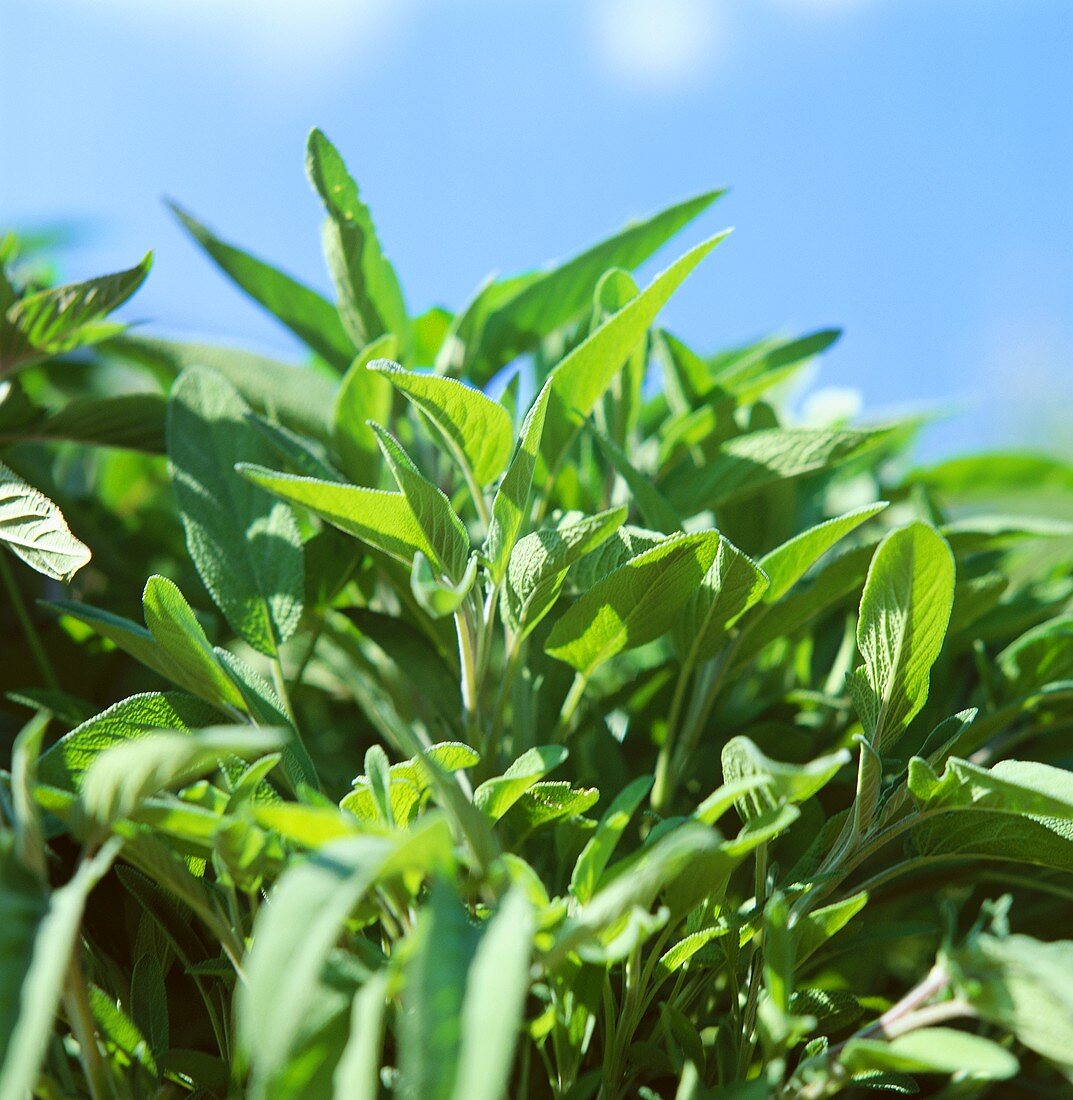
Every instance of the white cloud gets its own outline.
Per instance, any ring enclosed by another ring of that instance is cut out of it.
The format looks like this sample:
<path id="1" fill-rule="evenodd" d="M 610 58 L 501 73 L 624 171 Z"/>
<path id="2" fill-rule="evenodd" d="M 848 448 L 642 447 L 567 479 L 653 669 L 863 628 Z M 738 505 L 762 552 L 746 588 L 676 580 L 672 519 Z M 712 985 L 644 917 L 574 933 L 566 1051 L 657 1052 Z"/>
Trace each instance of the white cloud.
<path id="1" fill-rule="evenodd" d="M 414 0 L 65 0 L 69 4 L 101 11 L 111 8 L 130 26 L 145 25 L 170 43 L 182 37 L 184 46 L 224 50 L 235 65 L 285 86 L 296 78 L 307 79 L 334 76 L 344 65 L 366 65 L 380 56 L 407 24 L 413 13 Z"/>
<path id="2" fill-rule="evenodd" d="M 592 15 L 592 30 L 597 57 L 611 77 L 646 91 L 673 91 L 696 84 L 710 71 L 717 58 L 721 30 L 718 5 L 712 0 L 595 0 Z"/>

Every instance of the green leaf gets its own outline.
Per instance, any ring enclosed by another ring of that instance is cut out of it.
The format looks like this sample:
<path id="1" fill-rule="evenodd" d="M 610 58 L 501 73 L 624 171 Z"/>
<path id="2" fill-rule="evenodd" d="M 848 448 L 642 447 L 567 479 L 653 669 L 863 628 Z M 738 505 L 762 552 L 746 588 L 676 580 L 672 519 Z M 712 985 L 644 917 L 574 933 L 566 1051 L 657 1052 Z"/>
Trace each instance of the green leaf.
<path id="1" fill-rule="evenodd" d="M 759 566 L 769 576 L 770 583 L 763 595 L 763 603 L 775 604 L 830 548 L 859 526 L 886 508 L 887 502 L 878 502 L 855 510 L 812 527 L 786 542 L 760 559 Z"/>
<path id="2" fill-rule="evenodd" d="M 524 419 L 516 448 L 493 500 L 491 521 L 483 550 L 488 561 L 493 582 L 497 584 L 503 580 L 509 559 L 522 529 L 528 518 L 533 477 L 540 445 L 550 393 L 551 382 L 544 385 Z"/>
<path id="3" fill-rule="evenodd" d="M 502 472 L 511 454 L 513 436 L 510 418 L 503 406 L 485 396 L 482 392 L 454 379 L 404 370 L 397 364 L 381 359 L 370 365 L 370 370 L 383 376 L 429 418 L 459 466 L 479 486 L 488 485 Z"/>
<path id="4" fill-rule="evenodd" d="M 456 583 L 460 583 L 468 568 L 471 548 L 468 532 L 444 493 L 422 474 L 395 438 L 379 425 L 374 426 L 379 442 L 392 474 L 425 537 L 429 550 L 426 556 L 440 572 Z"/>
<path id="5" fill-rule="evenodd" d="M 237 1012 L 239 1040 L 252 1070 L 252 1097 L 271 1095 L 271 1083 L 288 1062 L 315 999 L 322 973 L 351 913 L 378 882 L 412 869 L 426 875 L 451 866 L 451 839 L 443 819 L 433 819 L 411 833 L 388 837 L 356 836 L 333 841 L 306 859 L 293 862 L 277 882 L 269 904 L 260 910 L 246 964 L 247 982 L 239 986 Z"/>
<path id="6" fill-rule="evenodd" d="M 111 330 L 101 329 L 94 331 L 93 326 L 129 299 L 144 282 L 152 265 L 152 254 L 148 253 L 134 268 L 78 283 L 52 288 L 25 295 L 7 310 L 7 318 L 30 348 L 29 359 L 38 355 L 58 355 L 115 333 Z"/>
<path id="7" fill-rule="evenodd" d="M 931 527 L 917 521 L 886 536 L 873 557 L 862 597 L 856 639 L 865 663 L 849 684 L 869 740 L 878 749 L 897 740 L 927 701 L 930 672 L 942 646 L 953 602 L 955 571 L 953 556 L 944 539 Z"/>
<path id="8" fill-rule="evenodd" d="M 581 816 L 599 801 L 599 791 L 595 788 L 575 788 L 567 781 L 547 781 L 537 783 L 524 793 L 511 809 L 506 818 L 508 827 L 518 843 L 536 829 L 560 820 Z"/>
<path id="9" fill-rule="evenodd" d="M 567 920 L 559 932 L 551 958 L 551 965 L 580 945 L 613 928 L 619 920 L 636 907 L 648 908 L 659 893 L 671 884 L 698 860 L 716 851 L 719 843 L 715 831 L 698 823 L 690 822 L 679 826 L 649 844 L 637 858 L 615 866 L 623 868 L 606 882 L 578 912 Z"/>
<path id="10" fill-rule="evenodd" d="M 351 1016 L 349 1038 L 333 1076 L 333 1096 L 351 1100 L 378 1100 L 380 1084 L 379 1068 L 388 995 L 386 972 L 379 972 L 368 979 L 354 1000 Z"/>
<path id="11" fill-rule="evenodd" d="M 698 264 L 728 235 L 723 232 L 693 248 L 653 280 L 644 290 L 609 318 L 560 362 L 551 375 L 552 403 L 541 444 L 541 452 L 549 467 L 553 467 L 575 430 L 569 425 L 578 423 L 589 414 L 669 298 Z M 549 434 L 548 428 L 553 422 L 556 429 Z"/>
<path id="12" fill-rule="evenodd" d="M 401 1017 L 398 1023 L 398 1059 L 401 1095 L 409 1100 L 446 1100 L 455 1096 L 454 1084 L 459 1073 L 467 973 L 475 951 L 476 931 L 469 923 L 460 901 L 445 884 L 436 880 L 431 887 L 428 901 L 420 914 L 415 931 L 416 948 L 405 969 Z"/>
<path id="13" fill-rule="evenodd" d="M 696 588 L 682 608 L 674 626 L 673 637 L 685 664 L 690 667 L 713 657 L 724 643 L 728 630 L 741 615 L 762 598 L 768 586 L 768 579 L 762 568 L 724 537 L 719 535 L 718 548 L 713 561 Z"/>
<path id="14" fill-rule="evenodd" d="M 417 603 L 433 618 L 443 618 L 456 612 L 472 589 L 477 575 L 478 560 L 475 554 L 471 556 L 465 573 L 457 583 L 437 577 L 424 553 L 418 552 L 414 558 L 411 574 L 411 590 Z"/>
<path id="15" fill-rule="evenodd" d="M 642 519 L 658 531 L 669 534 L 681 530 L 682 526 L 680 518 L 651 480 L 634 466 L 624 451 L 610 438 L 590 425 L 590 431 L 604 456 L 624 480 L 632 495 Z"/>
<path id="16" fill-rule="evenodd" d="M 283 473 L 252 464 L 240 463 L 235 468 L 241 476 L 292 504 L 303 506 L 341 530 L 407 564 L 411 563 L 415 554 L 420 551 L 433 560 L 435 554 L 404 495 L 400 493 L 360 487 Z"/>
<path id="17" fill-rule="evenodd" d="M 17 863 L 7 834 L 0 833 L 0 942 L 0 1041 L 0 1100 L 22 1100 L 35 1090 L 74 949 L 80 951 L 79 932 L 87 896 L 111 865 L 117 850 L 113 843 L 105 845 L 93 858 L 81 862 L 72 878 L 45 900 L 38 882 Z"/>
<path id="18" fill-rule="evenodd" d="M 653 548 L 638 555 L 600 581 L 563 614 L 552 629 L 545 648 L 550 655 L 569 664 L 586 678 L 601 664 L 619 652 L 655 640 L 672 626 L 680 609 L 702 582 L 715 560 L 723 540 L 717 531 L 671 536 Z"/>
<path id="19" fill-rule="evenodd" d="M 301 617 L 304 587 L 301 541 L 293 515 L 285 503 L 275 501 L 259 487 L 234 475 L 236 463 L 267 461 L 267 445 L 245 419 L 249 408 L 227 380 L 210 371 L 190 367 L 177 379 L 169 401 L 167 431 L 172 474 L 190 554 L 209 593 L 233 629 L 257 651 L 272 655 L 295 630 Z"/>
<path id="20" fill-rule="evenodd" d="M 817 793 L 851 760 L 849 750 L 842 749 L 805 764 L 787 764 L 770 759 L 746 736 L 737 736 L 728 741 L 721 754 L 724 781 L 728 785 L 753 776 L 760 776 L 766 782 L 738 798 L 736 804 L 744 820 L 753 820 L 772 810 L 785 804 L 797 804 L 805 801 Z"/>
<path id="21" fill-rule="evenodd" d="M 950 955 L 955 987 L 982 1018 L 1012 1033 L 1025 1046 L 1064 1067 L 1067 1073 L 1073 1066 L 1073 944 L 1068 939 L 1045 944 L 1025 935 L 998 936 L 981 934 L 970 938 L 968 944 Z"/>
<path id="22" fill-rule="evenodd" d="M 942 775 L 937 775 L 928 763 L 915 756 L 909 763 L 908 787 L 918 805 L 930 812 L 946 810 L 986 810 L 1021 815 L 1039 815 L 1073 821 L 1073 772 L 1033 761 L 1004 760 L 987 769 L 955 757 L 948 758 Z"/>
<path id="23" fill-rule="evenodd" d="M 463 371 L 480 384 L 489 380 L 499 367 L 534 347 L 546 335 L 583 316 L 591 306 L 594 286 L 609 267 L 635 269 L 724 193 L 715 190 L 689 199 L 632 226 L 565 262 L 542 272 L 493 285 L 484 297 L 489 300 L 487 310 L 476 311 L 473 321 L 478 337 L 467 342 Z"/>
<path id="24" fill-rule="evenodd" d="M 393 267 L 383 252 L 368 210 L 360 198 L 358 188 L 336 149 L 321 131 L 314 129 L 308 137 L 306 167 L 311 182 L 325 206 L 328 216 L 324 229 L 325 254 L 340 298 L 340 314 L 354 342 L 360 347 L 387 333 L 394 334 L 405 348 L 409 341 L 409 321 L 400 283 Z"/>
<path id="25" fill-rule="evenodd" d="M 153 338 L 124 336 L 109 341 L 106 347 L 108 353 L 147 367 L 163 382 L 175 377 L 189 366 L 202 366 L 223 375 L 258 412 L 271 416 L 293 430 L 307 433 L 319 440 L 327 440 L 330 427 L 330 415 L 335 399 L 335 387 L 331 380 L 315 369 L 278 361 L 236 347 L 195 343 L 183 343 Z"/>
<path id="26" fill-rule="evenodd" d="M 530 632 L 552 608 L 562 589 L 571 565 L 609 538 L 626 518 L 626 508 L 618 508 L 578 519 L 569 516 L 555 526 L 542 528 L 526 536 L 517 542 L 510 556 L 506 577 L 504 614 L 512 629 L 524 636 Z"/>
<path id="27" fill-rule="evenodd" d="M 583 904 L 590 900 L 597 889 L 605 869 L 631 819 L 652 788 L 653 780 L 651 776 L 642 776 L 632 782 L 617 795 L 601 818 L 593 835 L 587 842 L 576 862 L 571 876 L 570 891 Z"/>
<path id="28" fill-rule="evenodd" d="M 99 755 L 115 744 L 139 738 L 158 730 L 188 731 L 216 724 L 220 718 L 219 712 L 196 698 L 179 692 L 137 694 L 119 702 L 69 732 L 42 755 L 38 765 L 38 778 L 41 782 L 69 790 L 78 789 L 84 774 Z"/>
<path id="29" fill-rule="evenodd" d="M 355 482 L 377 486 L 381 463 L 377 437 L 367 421 L 387 422 L 392 409 L 392 388 L 381 375 L 368 369 L 369 364 L 383 357 L 392 357 L 397 354 L 398 339 L 390 333 L 369 343 L 351 365 L 339 386 L 334 405 L 332 441 L 343 471 Z"/>
<path id="30" fill-rule="evenodd" d="M 55 580 L 67 582 L 91 559 L 91 551 L 73 535 L 60 510 L 51 500 L 24 481 L 6 466 L 0 462 L 0 543 L 36 571 Z"/>
<path id="31" fill-rule="evenodd" d="M 185 784 L 204 774 L 218 770 L 230 758 L 252 759 L 281 746 L 284 739 L 278 731 L 245 727 L 212 727 L 185 733 L 154 732 L 134 740 L 116 743 L 96 755 L 83 775 L 81 783 L 81 804 L 89 819 L 104 825 L 131 814 L 145 799 L 171 786 Z"/>
<path id="32" fill-rule="evenodd" d="M 529 965 L 534 927 L 533 912 L 523 890 L 515 888 L 509 891 L 495 914 L 484 927 L 467 975 L 461 1020 L 462 1031 L 457 1074 L 453 1091 L 453 1100 L 500 1100 L 509 1095 L 510 1079 L 529 986 Z"/>
<path id="33" fill-rule="evenodd" d="M 278 319 L 304 343 L 328 362 L 344 370 L 355 355 L 354 344 L 345 330 L 335 307 L 318 293 L 267 263 L 222 240 L 173 202 L 170 208 L 184 227 L 216 263 L 241 289 Z"/>
<path id="34" fill-rule="evenodd" d="M 795 955 L 799 964 L 804 962 L 823 946 L 865 908 L 869 899 L 867 892 L 862 891 L 841 900 L 805 913 L 793 929 Z"/>
<path id="35" fill-rule="evenodd" d="M 493 821 L 500 819 L 522 795 L 566 759 L 567 750 L 561 746 L 545 745 L 530 749 L 515 761 L 502 776 L 487 781 L 474 790 L 473 803 Z"/>
<path id="36" fill-rule="evenodd" d="M 154 575 L 147 581 L 143 594 L 143 607 L 147 626 L 158 647 L 160 657 L 169 677 L 179 686 L 217 705 L 245 709 L 243 696 L 221 665 L 193 611 L 176 585 L 164 577 Z"/>
<path id="37" fill-rule="evenodd" d="M 840 1054 L 840 1061 L 852 1074 L 862 1073 L 870 1070 L 891 1071 L 912 1074 L 954 1074 L 971 1079 L 1000 1080 L 1014 1078 L 1020 1067 L 1016 1057 L 998 1044 L 979 1036 L 949 1028 L 937 1027 L 917 1029 L 886 1042 L 878 1039 L 851 1039 Z"/>
<path id="38" fill-rule="evenodd" d="M 157 454 L 164 450 L 166 401 L 162 395 L 155 393 L 130 393 L 104 397 L 87 397 L 75 398 L 34 425 L 22 437 L 131 449 Z"/>
<path id="39" fill-rule="evenodd" d="M 131 1009 L 135 1024 L 148 1040 L 151 1052 L 157 1057 L 168 1051 L 170 1030 L 166 989 L 163 971 L 158 961 L 153 955 L 144 954 L 136 962 L 131 975 Z"/>
<path id="40" fill-rule="evenodd" d="M 67 616 L 87 625 L 96 633 L 131 655 L 143 664 L 167 679 L 172 679 L 172 666 L 166 654 L 151 633 L 143 626 L 133 621 L 86 604 L 63 600 L 43 602 L 43 605 L 61 615 Z"/>
<path id="41" fill-rule="evenodd" d="M 998 654 L 996 660 L 1008 682 L 1007 693 L 1012 697 L 1022 696 L 1051 682 L 1073 678 L 1073 616 L 1059 616 L 1028 630 Z"/>
<path id="42" fill-rule="evenodd" d="M 699 470 L 691 464 L 683 464 L 665 479 L 663 490 L 670 503 L 684 516 L 727 504 L 771 485 L 840 466 L 876 448 L 894 435 L 896 428 L 840 429 L 771 428 L 737 436 L 721 444 Z"/>

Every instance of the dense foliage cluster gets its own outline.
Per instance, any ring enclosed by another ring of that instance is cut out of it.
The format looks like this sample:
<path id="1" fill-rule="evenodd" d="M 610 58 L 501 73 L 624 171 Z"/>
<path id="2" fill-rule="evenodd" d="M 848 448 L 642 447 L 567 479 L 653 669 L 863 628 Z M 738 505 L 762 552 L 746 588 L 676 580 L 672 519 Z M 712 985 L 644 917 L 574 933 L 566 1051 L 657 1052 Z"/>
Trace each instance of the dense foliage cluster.
<path id="1" fill-rule="evenodd" d="M 1073 498 L 1073 469 L 1043 457 L 986 454 L 915 471 L 904 459 L 918 422 L 850 425 L 843 407 L 815 400 L 794 414 L 795 384 L 839 334 L 829 330 L 702 355 L 655 323 L 662 306 L 725 234 L 700 242 L 642 288 L 631 273 L 719 197 L 713 192 L 670 208 L 557 265 L 484 284 L 464 308 L 412 314 L 352 178 L 323 134 L 311 135 L 308 174 L 326 210 L 324 241 L 336 303 L 177 214 L 214 262 L 309 348 L 307 363 L 279 363 L 240 349 L 152 339 L 108 319 L 145 279 L 149 267 L 59 287 L 33 241 L 9 235 L 0 253 L 0 619 L 7 769 L 0 777 L 0 1097 L 402 1097 L 421 1100 L 822 1097 L 865 1092 L 1068 1096 L 1073 1073 L 1073 942 L 1067 942 L 1073 869 L 1073 529 L 1060 520 Z"/>

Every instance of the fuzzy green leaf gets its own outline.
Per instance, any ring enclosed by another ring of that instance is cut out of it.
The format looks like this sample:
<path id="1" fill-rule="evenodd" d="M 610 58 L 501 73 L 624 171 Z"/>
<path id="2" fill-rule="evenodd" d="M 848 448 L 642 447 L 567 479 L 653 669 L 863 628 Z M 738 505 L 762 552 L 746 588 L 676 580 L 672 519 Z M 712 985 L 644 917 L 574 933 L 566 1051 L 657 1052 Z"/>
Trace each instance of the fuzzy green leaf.
<path id="1" fill-rule="evenodd" d="M 183 226 L 220 268 L 246 293 L 280 321 L 304 343 L 328 362 L 344 370 L 355 354 L 355 348 L 342 323 L 335 307 L 318 293 L 269 264 L 220 239 L 190 214 L 173 203 L 171 209 Z"/>
<path id="2" fill-rule="evenodd" d="M 467 530 L 445 494 L 421 473 L 394 436 L 378 425 L 373 425 L 383 453 L 393 476 L 423 534 L 429 548 L 427 556 L 437 569 L 455 583 L 461 582 L 469 566 L 470 542 Z"/>
<path id="3" fill-rule="evenodd" d="M 844 749 L 818 758 L 807 764 L 787 764 L 770 759 L 746 736 L 737 736 L 728 741 L 721 753 L 724 780 L 728 785 L 753 776 L 762 776 L 764 783 L 740 797 L 736 803 L 744 820 L 752 820 L 782 805 L 802 803 L 817 793 L 851 760 L 850 752 Z"/>
<path id="4" fill-rule="evenodd" d="M 596 515 L 577 518 L 570 514 L 554 526 L 542 528 L 526 536 L 515 545 L 510 557 L 506 577 L 504 613 L 513 630 L 527 635 L 552 608 L 562 589 L 569 569 L 574 563 L 609 538 L 626 518 L 626 508 L 616 508 Z"/>
<path id="5" fill-rule="evenodd" d="M 468 472 L 479 486 L 487 485 L 502 472 L 510 456 L 513 440 L 510 418 L 503 406 L 487 397 L 480 391 L 451 378 L 407 371 L 384 358 L 370 364 L 370 370 L 383 376 L 425 414 L 438 430 L 450 452 L 464 471 Z"/>
<path id="6" fill-rule="evenodd" d="M 143 594 L 143 607 L 147 626 L 158 648 L 159 657 L 169 676 L 177 685 L 215 704 L 243 709 L 245 704 L 241 693 L 221 665 L 193 611 L 176 585 L 166 578 L 154 575 L 147 581 Z"/>
<path id="7" fill-rule="evenodd" d="M 248 406 L 228 381 L 213 372 L 190 367 L 177 379 L 169 401 L 167 431 L 173 481 L 191 556 L 209 593 L 233 629 L 256 650 L 271 655 L 296 630 L 303 607 L 303 556 L 298 529 L 289 507 L 250 482 L 235 476 L 234 469 L 239 462 L 262 462 L 268 459 L 267 444 L 247 422 Z"/>
<path id="8" fill-rule="evenodd" d="M 550 395 L 550 381 L 541 390 L 523 421 L 517 445 L 493 500 L 491 521 L 483 550 L 489 562 L 493 581 L 500 582 L 506 572 L 507 564 L 528 515 L 532 483 Z"/>
<path id="9" fill-rule="evenodd" d="M 690 667 L 713 657 L 724 643 L 728 630 L 741 615 L 762 598 L 768 586 L 768 579 L 762 568 L 724 537 L 720 536 L 717 552 L 712 563 L 682 609 L 675 623 L 673 637 L 684 662 Z"/>
<path id="10" fill-rule="evenodd" d="M 308 137 L 306 166 L 309 178 L 325 206 L 328 216 L 324 226 L 324 249 L 340 300 L 340 315 L 355 343 L 361 347 L 387 333 L 394 334 L 405 348 L 409 341 L 409 321 L 401 287 L 395 270 L 383 252 L 368 209 L 360 199 L 358 187 L 335 148 L 321 131 L 314 129 Z"/>
<path id="11" fill-rule="evenodd" d="M 545 648 L 550 655 L 569 664 L 587 677 L 601 664 L 619 652 L 655 640 L 672 626 L 680 609 L 701 584 L 715 560 L 723 540 L 717 532 L 703 532 L 693 535 L 671 536 L 653 548 L 640 554 L 599 582 L 564 613 L 552 629 Z"/>
<path id="12" fill-rule="evenodd" d="M 91 327 L 128 300 L 144 282 L 152 265 L 152 253 L 131 269 L 78 283 L 38 291 L 21 298 L 7 312 L 7 319 L 18 331 L 34 354 L 58 355 L 84 344 L 115 333 L 104 329 L 94 332 Z"/>
<path id="13" fill-rule="evenodd" d="M 841 1053 L 840 1061 L 852 1074 L 862 1073 L 870 1070 L 891 1071 L 910 1074 L 951 1074 L 983 1080 L 1003 1080 L 1015 1076 L 1019 1069 L 1018 1060 L 1013 1054 L 988 1039 L 955 1029 L 938 1027 L 917 1029 L 887 1042 L 877 1039 L 851 1039 Z"/>
<path id="14" fill-rule="evenodd" d="M 365 488 L 279 472 L 256 465 L 241 463 L 236 468 L 240 475 L 292 504 L 303 506 L 341 530 L 409 565 L 418 550 L 433 559 L 435 554 L 403 493 Z"/>
<path id="15" fill-rule="evenodd" d="M 137 694 L 119 702 L 69 732 L 42 755 L 38 765 L 38 777 L 42 782 L 70 790 L 78 788 L 84 774 L 98 756 L 113 745 L 143 737 L 157 730 L 189 731 L 216 724 L 220 718 L 220 713 L 200 700 L 180 692 Z"/>
<path id="16" fill-rule="evenodd" d="M 759 566 L 769 576 L 770 583 L 763 595 L 763 602 L 774 604 L 833 546 L 852 531 L 887 507 L 887 502 L 878 502 L 844 514 L 810 528 L 770 552 L 760 559 Z"/>
<path id="17" fill-rule="evenodd" d="M 898 740 L 927 699 L 931 669 L 942 646 L 953 602 L 955 572 L 954 559 L 946 542 L 932 527 L 917 521 L 886 536 L 872 559 L 861 602 L 856 641 L 865 663 L 850 685 L 868 737 L 877 750 Z"/>
<path id="18" fill-rule="evenodd" d="M 573 258 L 542 272 L 491 284 L 480 300 L 481 309 L 473 309 L 469 323 L 475 331 L 466 343 L 462 370 L 479 383 L 486 382 L 500 366 L 536 346 L 541 339 L 581 316 L 590 308 L 594 288 L 602 275 L 612 266 L 633 270 L 723 194 L 720 190 L 693 197 L 630 226 Z"/>

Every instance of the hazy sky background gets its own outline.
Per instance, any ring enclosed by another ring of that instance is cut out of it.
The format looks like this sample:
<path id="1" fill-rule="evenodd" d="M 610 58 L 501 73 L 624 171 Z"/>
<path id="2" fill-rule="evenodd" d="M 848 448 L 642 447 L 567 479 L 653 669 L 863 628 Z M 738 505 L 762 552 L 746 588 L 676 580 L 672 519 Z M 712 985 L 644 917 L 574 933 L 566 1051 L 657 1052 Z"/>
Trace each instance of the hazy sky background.
<path id="1" fill-rule="evenodd" d="M 89 232 L 66 262 L 71 278 L 127 266 L 152 247 L 157 267 L 127 314 L 174 333 L 236 339 L 279 354 L 295 351 L 286 334 L 231 288 L 175 227 L 159 200 L 173 195 L 216 230 L 323 289 L 329 286 L 319 254 L 320 211 L 303 175 L 304 139 L 311 125 L 321 126 L 344 151 L 416 310 L 438 301 L 457 308 L 489 270 L 511 272 L 571 253 L 636 216 L 713 185 L 733 187 L 686 241 L 733 223 L 736 234 L 700 268 L 664 315 L 668 324 L 705 351 L 767 333 L 841 324 L 847 336 L 825 360 L 819 384 L 860 389 L 870 414 L 928 405 L 959 410 L 927 437 L 926 453 L 943 455 L 975 445 L 1073 445 L 1073 3 L 1068 0 L 165 0 L 0 0 L 0 30 L 5 90 L 0 120 L 0 223 L 29 226 L 61 219 L 83 222 Z"/>

